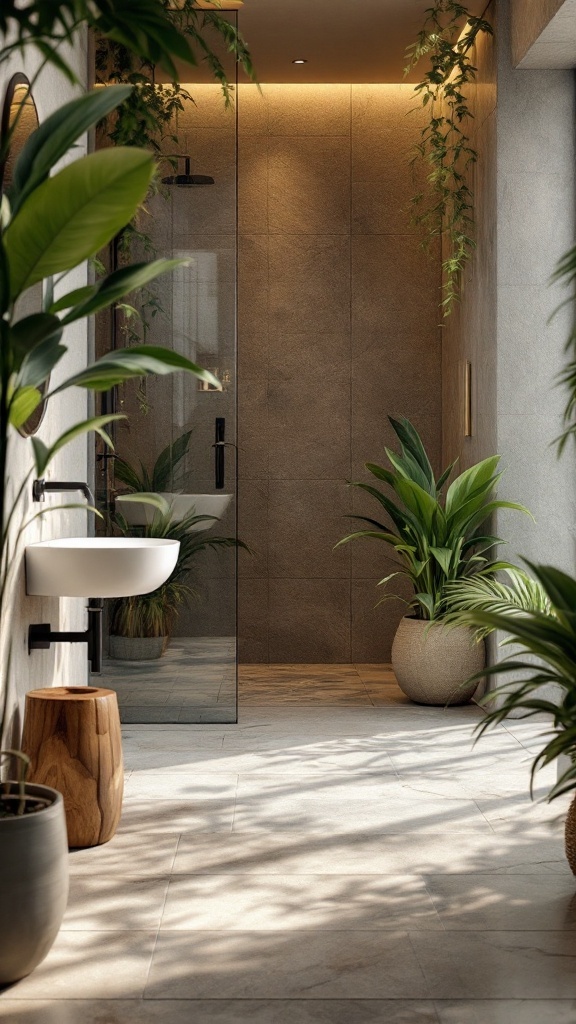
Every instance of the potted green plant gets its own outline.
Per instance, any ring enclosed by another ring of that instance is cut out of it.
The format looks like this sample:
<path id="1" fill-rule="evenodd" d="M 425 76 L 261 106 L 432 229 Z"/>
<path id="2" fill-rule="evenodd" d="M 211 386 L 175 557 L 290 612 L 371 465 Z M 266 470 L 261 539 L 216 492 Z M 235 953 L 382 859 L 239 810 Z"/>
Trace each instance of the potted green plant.
<path id="1" fill-rule="evenodd" d="M 166 493 L 169 487 L 174 487 L 174 477 L 188 452 L 193 430 L 188 430 L 179 436 L 162 450 L 150 471 L 141 460 L 137 467 L 121 456 L 116 455 L 114 461 L 115 478 L 127 488 L 128 493 Z"/>
<path id="2" fill-rule="evenodd" d="M 73 387 L 99 392 L 136 377 L 184 370 L 220 388 L 213 376 L 171 350 L 143 345 L 112 352 L 50 389 L 50 374 L 67 352 L 66 326 L 104 310 L 182 261 L 159 260 L 124 267 L 93 284 L 54 299 L 52 278 L 61 279 L 109 243 L 132 218 L 146 194 L 155 171 L 153 156 L 141 149 L 117 148 L 81 157 L 54 173 L 55 166 L 85 133 L 130 97 L 133 86 L 103 88 L 73 100 L 47 118 L 26 142 L 15 164 L 9 189 L 3 197 L 0 212 L 0 644 L 0 736 L 5 734 L 9 694 L 12 585 L 20 566 L 19 549 L 27 524 L 22 506 L 33 475 L 42 476 L 56 454 L 73 439 L 94 431 L 110 444 L 105 427 L 120 416 L 95 416 L 73 425 L 48 447 L 39 437 L 29 437 L 30 467 L 20 477 L 15 495 L 9 490 L 8 465 L 13 438 L 42 402 Z M 0 789 L 0 984 L 13 982 L 31 971 L 46 955 L 60 926 L 68 889 L 66 830 L 62 797 L 54 790 L 26 783 L 24 755 L 11 749 L 2 753 L 23 766 Z M 73 43 L 78 29 L 86 24 L 176 76 L 175 59 L 196 63 L 189 41 L 171 20 L 169 4 L 142 0 L 136 25 L 133 3 L 65 0 L 50 6 L 38 0 L 27 4 L 6 0 L 0 12 L 0 66 L 16 53 L 32 48 L 41 56 L 41 69 L 49 62 L 74 82 L 74 75 L 62 54 L 62 43 Z M 45 299 L 43 311 L 22 315 L 21 295 L 41 282 Z M 0 166 L 4 164 L 10 145 L 10 135 L 0 140 Z"/>
<path id="3" fill-rule="evenodd" d="M 492 590 L 482 585 L 479 589 L 467 581 L 454 589 L 454 620 L 465 626 L 485 631 L 498 630 L 507 634 L 503 643 L 514 647 L 513 653 L 484 671 L 490 677 L 513 673 L 513 678 L 486 695 L 482 703 L 488 706 L 495 704 L 477 728 L 479 734 L 510 717 L 529 717 L 543 713 L 550 718 L 550 728 L 542 734 L 543 747 L 532 764 L 532 781 L 538 769 L 561 757 L 566 759 L 568 764 L 548 794 L 549 801 L 576 788 L 576 579 L 554 567 L 527 563 L 537 582 L 519 595 L 517 586 Z M 567 812 L 565 832 L 566 855 L 572 871 L 576 875 L 576 795 Z M 552 684 L 554 690 L 542 689 Z"/>
<path id="4" fill-rule="evenodd" d="M 400 443 L 400 454 L 385 449 L 391 469 L 370 463 L 366 464 L 368 471 L 391 490 L 391 496 L 370 484 L 359 482 L 352 484 L 374 497 L 390 522 L 390 526 L 367 516 L 353 516 L 370 527 L 346 536 L 338 544 L 363 539 L 377 539 L 394 550 L 399 567 L 378 583 L 385 587 L 393 578 L 406 578 L 414 592 L 408 603 L 408 613 L 400 622 L 392 648 L 392 663 L 399 684 L 408 697 L 419 703 L 444 705 L 467 702 L 477 687 L 477 681 L 463 688 L 463 682 L 482 669 L 485 659 L 484 645 L 475 639 L 473 630 L 467 626 L 445 629 L 446 617 L 450 610 L 448 584 L 463 577 L 470 578 L 477 574 L 492 575 L 509 564 L 493 560 L 492 553 L 501 540 L 486 533 L 486 522 L 497 509 L 508 508 L 527 512 L 520 504 L 496 499 L 495 492 L 502 473 L 498 473 L 499 455 L 486 459 L 457 476 L 448 486 L 455 464 L 450 465 L 437 480 L 420 437 L 410 421 L 389 419 Z"/>
<path id="5" fill-rule="evenodd" d="M 112 657 L 123 660 L 147 660 L 160 658 L 166 649 L 179 607 L 196 595 L 186 580 L 197 556 L 202 550 L 246 546 L 234 537 L 221 537 L 197 533 L 194 528 L 201 522 L 212 517 L 198 516 L 193 510 L 182 518 L 175 518 L 170 505 L 158 495 L 141 495 L 157 506 L 153 521 L 137 532 L 146 536 L 174 539 L 180 542 L 178 559 L 172 574 L 164 584 L 152 593 L 133 597 L 119 598 L 112 602 L 110 622 L 110 653 Z M 133 535 L 135 531 L 120 514 L 116 514 L 115 524 L 124 535 Z"/>

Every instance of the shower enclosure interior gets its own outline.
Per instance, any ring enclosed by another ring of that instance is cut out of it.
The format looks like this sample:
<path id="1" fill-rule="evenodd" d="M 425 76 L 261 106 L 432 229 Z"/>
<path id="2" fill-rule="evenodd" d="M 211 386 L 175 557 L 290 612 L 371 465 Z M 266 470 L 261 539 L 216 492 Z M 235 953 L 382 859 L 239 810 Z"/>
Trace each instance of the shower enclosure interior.
<path id="1" fill-rule="evenodd" d="M 161 452 L 170 465 L 169 479 L 156 489 L 166 492 L 176 514 L 195 508 L 197 514 L 211 514 L 215 497 L 219 502 L 220 519 L 198 522 L 194 538 L 209 541 L 214 537 L 236 538 L 236 379 L 237 125 L 235 108 L 226 109 L 219 85 L 201 82 L 187 87 L 195 99 L 179 114 L 175 130 L 177 141 L 166 142 L 163 150 L 172 157 L 162 165 L 163 182 L 159 193 L 150 199 L 139 227 L 151 238 L 153 255 L 185 260 L 171 275 L 164 275 L 138 296 L 136 317 L 127 310 L 118 311 L 96 344 L 120 347 L 143 342 L 170 347 L 216 375 L 223 386 L 220 392 L 189 374 L 179 373 L 122 386 L 106 397 L 107 406 L 129 416 L 115 427 L 115 457 L 97 452 L 96 481 L 101 503 L 141 524 L 155 512 L 150 506 L 128 504 L 120 497 L 128 491 L 114 457 L 150 474 Z M 100 684 L 117 690 L 123 722 L 181 723 L 235 721 L 237 716 L 236 547 L 207 547 L 194 555 L 191 570 L 183 582 L 194 591 L 178 608 L 167 647 L 158 660 L 137 660 L 106 656 Z"/>

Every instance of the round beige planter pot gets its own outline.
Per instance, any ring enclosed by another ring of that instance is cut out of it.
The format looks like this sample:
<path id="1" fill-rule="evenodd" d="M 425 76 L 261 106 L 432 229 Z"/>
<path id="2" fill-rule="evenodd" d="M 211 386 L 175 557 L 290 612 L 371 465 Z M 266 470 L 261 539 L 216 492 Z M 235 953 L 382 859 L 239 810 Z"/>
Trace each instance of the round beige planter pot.
<path id="1" fill-rule="evenodd" d="M 392 647 L 392 665 L 400 688 L 412 700 L 418 703 L 430 705 L 454 705 L 467 703 L 477 688 L 478 682 L 462 686 L 469 677 L 482 670 L 485 664 L 485 642 L 475 643 L 471 628 L 462 626 L 447 628 L 441 624 L 405 617 L 400 622 Z"/>

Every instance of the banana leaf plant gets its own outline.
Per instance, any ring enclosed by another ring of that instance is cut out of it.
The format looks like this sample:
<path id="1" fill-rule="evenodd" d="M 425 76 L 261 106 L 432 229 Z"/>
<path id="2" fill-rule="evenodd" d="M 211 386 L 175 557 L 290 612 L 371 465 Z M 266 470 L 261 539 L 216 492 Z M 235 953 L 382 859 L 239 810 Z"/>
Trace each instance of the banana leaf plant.
<path id="1" fill-rule="evenodd" d="M 378 585 L 384 587 L 395 578 L 406 578 L 415 594 L 408 604 L 416 618 L 433 621 L 445 618 L 450 606 L 447 584 L 463 577 L 471 577 L 477 574 L 492 575 L 509 564 L 493 558 L 494 548 L 503 542 L 488 531 L 486 526 L 495 511 L 505 508 L 528 512 L 522 505 L 496 498 L 496 490 L 502 475 L 498 470 L 500 455 L 493 456 L 473 466 L 448 483 L 455 466 L 453 462 L 437 480 L 419 434 L 407 419 L 398 420 L 388 417 L 400 443 L 400 454 L 386 449 L 390 469 L 371 463 L 366 464 L 367 470 L 390 489 L 391 495 L 368 483 L 356 482 L 351 484 L 373 497 L 386 517 L 387 522 L 360 515 L 351 516 L 370 527 L 345 536 L 336 546 L 360 539 L 376 539 L 394 551 L 399 568 L 382 579 Z"/>
<path id="2" fill-rule="evenodd" d="M 514 645 L 514 653 L 482 671 L 482 676 L 498 677 L 513 672 L 514 678 L 493 690 L 482 700 L 487 707 L 496 702 L 498 706 L 489 711 L 476 730 L 480 735 L 493 725 L 500 723 L 510 716 L 529 717 L 543 713 L 550 717 L 551 728 L 542 736 L 548 738 L 532 764 L 532 780 L 536 771 L 563 755 L 569 759 L 569 765 L 549 792 L 549 800 L 576 788 L 576 579 L 553 567 L 527 563 L 542 593 L 544 601 L 536 595 L 533 603 L 520 608 L 515 599 L 508 601 L 498 594 L 491 602 L 484 600 L 475 607 L 472 603 L 461 606 L 456 619 L 462 623 L 484 630 L 499 630 L 507 634 L 503 644 Z M 541 688 L 554 683 L 553 696 Z"/>
<path id="3" fill-rule="evenodd" d="M 6 600 L 8 580 L 18 564 L 14 553 L 26 525 L 20 508 L 33 473 L 42 477 L 57 452 L 74 439 L 93 430 L 109 443 L 106 425 L 122 416 L 95 416 L 76 423 L 48 446 L 36 435 L 28 439 L 31 467 L 24 475 L 16 494 L 9 494 L 8 461 L 13 438 L 41 402 L 43 385 L 47 387 L 46 401 L 74 387 L 97 393 L 134 378 L 183 370 L 220 388 L 214 376 L 171 349 L 144 345 L 111 352 L 50 388 L 51 373 L 67 353 L 66 327 L 101 311 L 183 261 L 162 259 L 121 268 L 93 284 L 72 290 L 56 299 L 49 282 L 54 278 L 62 282 L 68 273 L 102 249 L 131 220 L 147 192 L 156 165 L 147 151 L 125 147 L 114 148 L 81 157 L 53 174 L 54 167 L 85 132 L 128 97 L 129 85 L 98 90 L 70 101 L 45 120 L 29 138 L 15 165 L 11 185 L 3 197 L 0 213 L 0 619 L 4 636 L 9 635 L 9 611 Z M 43 312 L 19 316 L 19 299 L 32 286 L 44 281 L 45 302 Z M 6 708 L 7 687 L 5 678 L 3 707 Z"/>

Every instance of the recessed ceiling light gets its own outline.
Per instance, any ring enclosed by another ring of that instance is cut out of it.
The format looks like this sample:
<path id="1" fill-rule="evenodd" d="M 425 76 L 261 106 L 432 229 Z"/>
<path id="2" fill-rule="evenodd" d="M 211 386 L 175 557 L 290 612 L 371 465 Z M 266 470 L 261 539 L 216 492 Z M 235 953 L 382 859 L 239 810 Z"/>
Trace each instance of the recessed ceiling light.
<path id="1" fill-rule="evenodd" d="M 307 60 L 305 59 L 296 59 L 292 60 L 293 65 L 294 64 L 303 64 L 307 63 Z"/>

